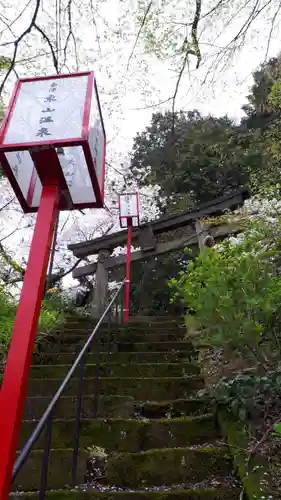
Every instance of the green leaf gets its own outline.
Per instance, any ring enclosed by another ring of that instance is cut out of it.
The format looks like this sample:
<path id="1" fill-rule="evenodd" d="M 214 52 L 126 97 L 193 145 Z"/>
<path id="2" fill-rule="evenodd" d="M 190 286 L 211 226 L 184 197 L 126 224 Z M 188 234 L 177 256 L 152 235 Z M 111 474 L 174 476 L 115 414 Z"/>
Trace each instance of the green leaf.
<path id="1" fill-rule="evenodd" d="M 10 66 L 12 61 L 11 59 L 4 56 L 0 56 L 0 70 L 8 69 Z"/>
<path id="2" fill-rule="evenodd" d="M 280 436 L 281 438 L 281 423 L 278 423 L 274 425 L 274 432 Z"/>

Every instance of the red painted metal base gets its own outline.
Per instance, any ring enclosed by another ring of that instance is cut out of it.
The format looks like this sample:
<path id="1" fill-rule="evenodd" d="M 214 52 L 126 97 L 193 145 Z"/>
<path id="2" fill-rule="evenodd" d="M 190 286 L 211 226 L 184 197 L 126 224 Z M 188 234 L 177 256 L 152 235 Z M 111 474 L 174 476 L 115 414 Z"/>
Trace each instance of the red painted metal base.
<path id="1" fill-rule="evenodd" d="M 13 329 L 9 351 L 0 394 L 0 500 L 7 500 L 10 489 L 10 485 L 18 441 L 19 432 L 27 389 L 29 372 L 43 294 L 49 256 L 58 204 L 58 189 L 56 185 L 43 187 L 42 194 L 26 271 L 20 300 Z"/>
<path id="2" fill-rule="evenodd" d="M 132 229 L 132 219 L 128 217 L 128 230 L 127 249 L 126 270 L 126 277 L 125 290 L 124 311 L 124 322 L 127 323 L 129 319 L 129 308 L 130 286 L 130 277 L 131 255 L 131 251 Z"/>

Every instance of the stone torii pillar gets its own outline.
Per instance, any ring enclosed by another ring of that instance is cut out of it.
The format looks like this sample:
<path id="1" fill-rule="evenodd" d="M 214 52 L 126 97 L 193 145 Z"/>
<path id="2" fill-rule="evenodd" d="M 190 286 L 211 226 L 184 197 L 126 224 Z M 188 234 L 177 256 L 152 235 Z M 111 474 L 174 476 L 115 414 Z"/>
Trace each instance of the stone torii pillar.
<path id="1" fill-rule="evenodd" d="M 98 255 L 98 259 L 95 280 L 95 285 L 93 293 L 93 301 L 91 311 L 91 316 L 96 319 L 97 319 L 101 316 L 105 309 L 107 300 L 108 284 L 108 270 L 105 265 L 105 263 L 109 257 L 112 252 L 108 249 L 100 249 Z"/>
<path id="2" fill-rule="evenodd" d="M 210 235 L 209 229 L 209 225 L 205 224 L 203 224 L 198 220 L 197 219 L 195 226 L 197 236 L 198 240 L 198 244 L 200 252 L 201 252 L 204 247 L 212 247 L 215 245 L 215 241 L 212 235 Z"/>

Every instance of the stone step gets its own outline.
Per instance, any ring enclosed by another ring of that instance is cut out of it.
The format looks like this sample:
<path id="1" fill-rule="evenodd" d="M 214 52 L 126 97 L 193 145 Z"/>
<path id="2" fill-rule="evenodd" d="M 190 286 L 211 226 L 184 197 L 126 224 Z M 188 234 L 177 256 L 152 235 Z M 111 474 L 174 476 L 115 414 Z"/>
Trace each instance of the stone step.
<path id="1" fill-rule="evenodd" d="M 123 396 L 132 396 L 138 401 L 148 401 L 150 400 L 159 401 L 167 399 L 175 399 L 187 397 L 198 390 L 204 388 L 204 382 L 203 377 L 195 376 L 190 377 L 142 378 L 120 377 L 116 378 L 112 377 L 101 377 L 99 381 L 100 394 L 104 395 L 109 394 L 115 394 Z M 29 379 L 28 396 L 53 396 L 61 384 L 61 379 L 47 379 Z M 84 394 L 94 394 L 96 385 L 95 378 L 83 378 L 83 388 Z M 69 383 L 65 391 L 65 395 L 76 396 L 79 378 L 72 378 Z"/>
<path id="2" fill-rule="evenodd" d="M 167 418 L 177 418 L 185 416 L 196 416 L 208 413 L 212 413 L 214 410 L 213 404 L 209 401 L 205 401 L 196 399 L 179 399 L 175 400 L 156 402 L 136 402 L 134 405 L 134 410 L 139 417 L 140 418 L 156 419 Z"/>
<path id="3" fill-rule="evenodd" d="M 99 397 L 99 417 L 105 417 L 109 418 L 115 417 L 126 418 L 133 417 L 135 411 L 134 404 L 134 399 L 130 397 L 114 395 L 105 395 Z M 46 397 L 36 397 L 27 397 L 25 402 L 24 415 L 24 420 L 39 420 L 50 403 L 52 399 L 52 396 Z M 66 396 L 62 396 L 59 400 L 54 411 L 54 418 L 63 418 L 68 419 L 75 418 L 76 413 L 76 397 Z M 94 414 L 94 398 L 92 394 L 82 396 L 82 401 L 81 418 L 93 418 Z"/>
<path id="4" fill-rule="evenodd" d="M 113 352 L 117 351 L 120 352 L 145 352 L 149 351 L 158 352 L 175 352 L 183 350 L 186 351 L 194 351 L 193 347 L 191 343 L 187 341 L 171 341 L 163 342 L 165 341 L 155 342 L 132 342 L 134 341 L 126 342 L 121 341 L 111 346 Z M 46 343 L 42 347 L 42 351 L 47 353 L 60 352 L 61 354 L 71 352 L 79 353 L 83 347 L 85 342 L 79 344 L 65 343 L 59 344 L 55 341 Z M 89 352 L 96 352 L 97 348 L 96 342 L 92 342 L 88 348 Z"/>
<path id="5" fill-rule="evenodd" d="M 181 331 L 186 333 L 186 328 L 183 322 L 163 322 L 159 322 L 130 323 L 126 325 L 124 324 L 120 325 L 113 322 L 110 325 L 110 330 L 113 332 L 119 332 L 130 331 L 134 333 L 134 334 L 146 332 L 156 333 L 164 331 L 171 332 Z M 90 321 L 84 321 L 82 322 L 67 322 L 63 325 L 55 330 L 54 329 L 54 334 L 61 334 L 65 333 L 70 334 L 89 332 L 89 333 L 93 331 L 95 327 L 95 323 Z M 99 331 L 108 332 L 108 326 L 106 323 L 100 326 Z"/>
<path id="6" fill-rule="evenodd" d="M 231 461 L 224 448 L 210 448 L 181 448 L 157 450 L 131 454 L 127 453 L 117 455 L 108 458 L 106 466 L 106 484 L 115 486 L 111 489 L 130 488 L 134 491 L 145 487 L 165 485 L 167 487 L 178 484 L 188 484 L 190 489 L 194 491 L 192 487 L 192 483 L 196 485 L 204 479 L 204 483 L 215 477 L 217 483 L 223 482 L 224 478 L 231 473 Z M 49 464 L 47 486 L 52 489 L 62 489 L 71 486 L 71 474 L 73 455 L 73 449 L 66 449 L 62 450 L 52 450 Z M 37 491 L 40 485 L 40 476 L 43 454 L 43 450 L 36 450 L 32 452 L 13 483 L 11 491 Z M 84 481 L 89 454 L 80 448 L 78 456 L 76 483 L 82 485 Z M 205 496 L 205 500 L 209 500 L 210 496 Z M 214 496 L 214 499 L 223 498 Z M 221 491 L 216 488 L 216 492 Z M 58 494 L 57 499 L 61 499 Z M 79 499 L 82 498 L 80 493 Z"/>
<path id="7" fill-rule="evenodd" d="M 147 316 L 141 316 L 143 317 L 137 316 L 131 316 L 129 319 L 128 326 L 142 327 L 148 325 L 183 325 L 184 321 L 183 317 L 179 316 L 178 317 L 166 316 L 157 317 Z M 88 324 L 93 326 L 98 322 L 92 318 L 88 316 L 89 317 L 82 316 L 78 318 L 76 317 L 66 316 L 65 323 L 66 327 L 67 326 L 79 324 Z M 116 323 L 113 317 L 111 321 L 112 324 Z M 107 321 L 103 322 L 103 326 L 107 326 Z M 123 324 L 118 326 L 124 326 Z"/>
<path id="8" fill-rule="evenodd" d="M 131 418 L 147 418 L 152 419 L 171 418 L 178 418 L 184 416 L 195 416 L 213 412 L 212 405 L 207 401 L 191 399 L 181 399 L 168 401 L 154 402 L 135 402 L 133 397 L 125 396 L 106 395 L 99 398 L 99 407 L 98 416 L 101 418 Z M 51 396 L 48 397 L 28 397 L 25 404 L 24 415 L 24 420 L 39 420 L 50 403 L 52 398 Z M 62 396 L 59 401 L 54 411 L 54 418 L 59 419 L 70 419 L 75 418 L 76 402 L 76 397 L 66 396 Z M 82 396 L 82 403 L 81 418 L 93 418 L 94 410 L 94 399 L 92 394 Z"/>
<path id="9" fill-rule="evenodd" d="M 161 449 L 151 450 L 139 453 L 126 453 L 115 456 L 110 456 L 107 461 L 106 468 L 106 480 L 107 484 L 116 485 L 129 488 L 135 488 L 146 486 L 152 486 L 171 485 L 181 483 L 185 484 L 190 481 L 198 482 L 205 478 L 212 477 L 223 478 L 232 472 L 232 462 L 224 447 L 189 448 L 181 447 L 183 448 Z"/>
<path id="10" fill-rule="evenodd" d="M 68 450 L 64 449 L 62 450 L 55 450 L 51 452 L 48 470 L 47 483 L 47 487 L 54 489 L 69 487 L 72 483 L 71 473 L 73 460 L 73 449 Z M 38 490 L 40 486 L 42 462 L 43 460 L 43 450 L 36 450 L 31 452 L 26 462 L 12 484 L 11 491 L 30 491 Z M 77 484 L 83 484 L 85 476 L 88 456 L 84 450 L 79 450 L 77 465 L 77 473 L 76 478 Z"/>
<path id="11" fill-rule="evenodd" d="M 143 332 L 129 330 L 117 331 L 110 332 L 110 336 L 111 342 L 146 342 L 159 342 L 163 341 L 166 342 L 175 340 L 176 342 L 184 339 L 186 335 L 186 331 L 182 329 L 172 330 L 165 330 L 156 332 L 144 330 Z M 51 334 L 48 338 L 48 343 L 57 343 L 57 345 L 74 344 L 76 343 L 82 346 L 90 335 L 92 330 L 76 330 L 70 331 L 64 330 L 64 331 Z M 100 331 L 99 338 L 102 344 L 108 344 L 108 331 Z"/>
<path id="12" fill-rule="evenodd" d="M 107 332 L 109 328 L 111 330 L 109 331 L 122 333 L 123 332 L 129 332 L 140 333 L 146 332 L 155 333 L 163 331 L 172 332 L 181 331 L 186 333 L 186 326 L 182 323 L 175 323 L 177 322 L 170 323 L 162 322 L 158 323 L 128 324 L 115 324 L 114 322 L 109 325 L 105 324 L 101 325 L 98 330 L 99 331 Z M 92 332 L 95 328 L 95 325 L 92 323 L 67 323 L 53 330 L 53 332 L 64 333 L 83 333 L 86 331 Z"/>
<path id="13" fill-rule="evenodd" d="M 158 363 L 156 362 L 165 363 L 174 363 L 180 361 L 189 361 L 193 355 L 190 350 L 185 351 L 183 350 L 178 352 L 160 352 L 162 351 L 155 352 L 151 351 L 145 352 L 110 352 L 110 363 L 130 364 L 131 363 Z M 43 364 L 63 365 L 65 364 L 69 365 L 73 363 L 79 352 L 69 352 L 65 353 L 57 352 L 49 353 L 43 352 L 34 354 L 33 359 L 33 363 L 38 365 Z M 92 353 L 86 354 L 86 363 L 93 364 L 96 362 L 96 354 Z M 105 363 L 107 359 L 107 352 L 101 352 L 101 362 Z"/>
<path id="14" fill-rule="evenodd" d="M 134 363 L 128 364 L 110 363 L 108 366 L 110 376 L 115 377 L 121 376 L 140 377 L 164 377 L 168 376 L 173 377 L 187 376 L 197 374 L 200 372 L 199 366 L 193 363 Z M 63 379 L 67 374 L 71 367 L 71 365 L 33 365 L 31 368 L 30 378 L 59 378 Z M 88 378 L 95 377 L 97 364 L 86 364 L 84 368 L 84 377 Z M 99 368 L 102 376 L 107 374 L 107 363 L 102 363 Z"/>
<path id="15" fill-rule="evenodd" d="M 172 341 L 168 342 L 120 342 L 117 346 L 118 352 L 125 352 L 129 351 L 136 352 L 144 352 L 148 351 L 159 352 L 170 352 L 189 351 L 193 351 L 193 347 L 191 343 L 187 341 Z"/>
<path id="16" fill-rule="evenodd" d="M 70 490 L 48 491 L 45 497 L 48 500 L 238 500 L 242 489 L 236 487 L 230 488 L 227 484 L 217 481 L 215 488 L 210 479 L 210 486 L 204 482 L 203 488 L 197 489 L 188 489 L 182 490 L 183 486 L 179 489 L 171 488 L 171 491 L 167 491 L 168 487 L 163 487 L 163 490 L 157 491 L 114 491 L 113 488 L 108 491 L 100 491 L 89 488 L 90 487 L 76 490 Z M 32 492 L 25 494 L 20 492 L 11 494 L 10 499 L 31 500 L 39 500 L 39 492 Z"/>
<path id="17" fill-rule="evenodd" d="M 83 419 L 80 423 L 80 430 L 79 447 L 86 448 L 94 445 L 104 449 L 108 452 L 137 452 L 157 448 L 185 447 L 191 444 L 205 443 L 213 441 L 219 437 L 218 430 L 215 419 L 214 413 L 195 417 L 187 417 L 175 419 L 167 419 L 147 421 L 132 419 Z M 74 446 L 75 426 L 76 422 L 74 420 L 54 420 L 52 427 L 52 449 L 57 449 L 70 448 Z M 20 450 L 29 438 L 36 426 L 36 422 L 32 421 L 26 421 L 21 424 L 20 438 L 18 446 Z M 34 449 L 44 449 L 44 436 L 41 436 L 35 444 Z"/>

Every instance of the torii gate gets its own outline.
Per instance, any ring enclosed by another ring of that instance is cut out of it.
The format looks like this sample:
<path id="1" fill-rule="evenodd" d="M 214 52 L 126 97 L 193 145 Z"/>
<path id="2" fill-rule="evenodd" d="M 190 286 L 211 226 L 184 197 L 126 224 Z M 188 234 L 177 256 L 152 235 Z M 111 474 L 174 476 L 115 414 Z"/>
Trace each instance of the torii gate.
<path id="1" fill-rule="evenodd" d="M 131 254 L 131 261 L 134 262 L 151 258 L 187 247 L 195 251 L 215 240 L 222 240 L 230 234 L 241 232 L 241 222 L 229 223 L 216 226 L 201 224 L 200 219 L 210 216 L 218 216 L 228 209 L 234 210 L 242 205 L 249 196 L 248 190 L 242 189 L 229 195 L 224 196 L 203 204 L 192 210 L 185 211 L 177 214 L 162 217 L 149 223 L 144 224 L 133 230 L 132 239 L 141 250 L 136 251 Z M 98 255 L 97 263 L 93 263 L 76 268 L 73 272 L 73 278 L 81 278 L 96 273 L 96 280 L 94 292 L 92 313 L 94 317 L 99 317 L 103 311 L 106 303 L 108 284 L 108 271 L 126 264 L 126 255 L 111 256 L 113 250 L 117 247 L 126 245 L 127 237 L 127 231 L 120 231 L 109 235 L 84 242 L 69 245 L 68 247 L 77 258 L 84 258 L 90 255 Z M 171 241 L 163 242 L 157 241 L 157 236 L 184 227 L 184 235 Z"/>

